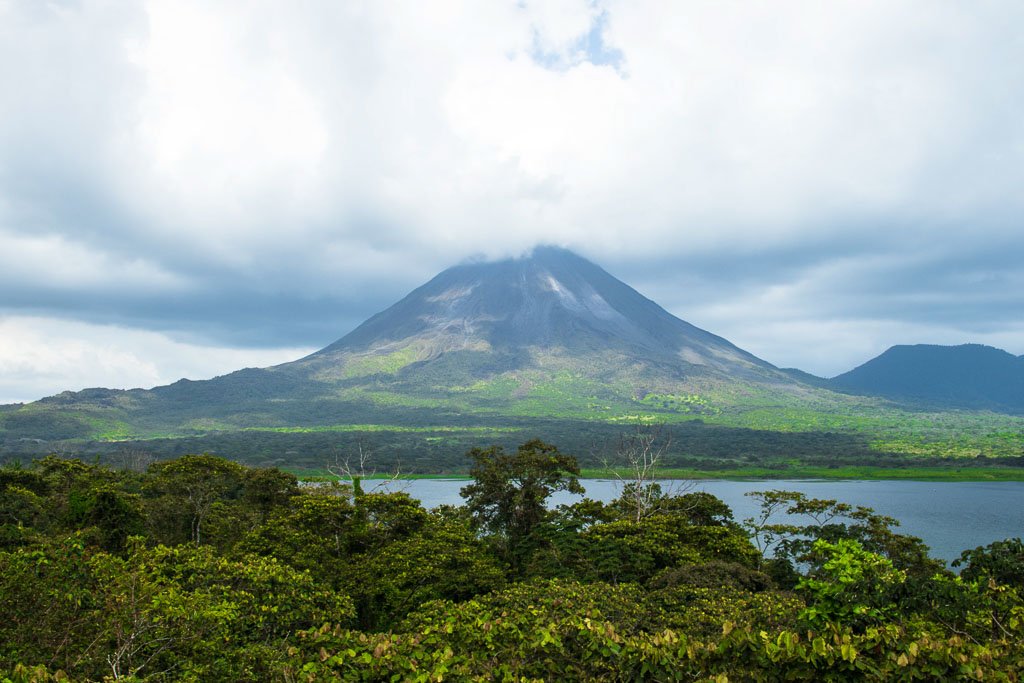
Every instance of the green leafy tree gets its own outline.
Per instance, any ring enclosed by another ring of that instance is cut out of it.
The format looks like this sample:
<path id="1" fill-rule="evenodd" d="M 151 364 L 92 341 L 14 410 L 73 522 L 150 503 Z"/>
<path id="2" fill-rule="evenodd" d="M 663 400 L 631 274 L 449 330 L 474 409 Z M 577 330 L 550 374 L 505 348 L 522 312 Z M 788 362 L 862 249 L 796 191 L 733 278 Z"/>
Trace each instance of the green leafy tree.
<path id="1" fill-rule="evenodd" d="M 125 560 L 99 554 L 91 564 L 101 584 L 102 614 L 108 660 L 113 668 L 116 663 L 123 674 L 139 676 L 155 672 L 170 674 L 170 679 L 254 681 L 273 679 L 275 665 L 285 644 L 298 632 L 327 622 L 350 623 L 353 615 L 352 599 L 315 582 L 308 573 L 298 571 L 273 558 L 244 555 L 236 559 L 220 556 L 210 546 L 146 547 L 136 543 Z"/>
<path id="2" fill-rule="evenodd" d="M 262 522 L 275 510 L 288 508 L 292 498 L 300 493 L 297 478 L 293 474 L 274 468 L 256 468 L 245 470 L 243 477 L 243 491 L 242 500 L 256 515 L 257 521 Z"/>
<path id="3" fill-rule="evenodd" d="M 94 529 L 96 543 L 101 549 L 111 552 L 123 550 L 129 536 L 142 534 L 145 527 L 145 518 L 138 495 L 127 493 L 110 484 L 102 484 L 87 492 L 81 512 L 81 526 Z"/>
<path id="4" fill-rule="evenodd" d="M 0 646 L 0 672 L 18 664 L 67 672 L 71 680 L 104 680 L 109 677 L 137 680 L 211 680 L 258 681 L 274 679 L 282 653 L 298 632 L 327 622 L 350 624 L 354 613 L 351 599 L 275 559 L 248 555 L 233 559 L 220 556 L 210 546 L 146 547 L 139 536 L 129 540 L 124 554 L 111 554 L 90 548 L 78 534 L 58 539 L 44 539 L 37 546 L 0 554 Z"/>
<path id="5" fill-rule="evenodd" d="M 637 523 L 630 518 L 593 526 L 581 533 L 577 545 L 578 561 L 574 569 L 574 574 L 612 583 L 629 582 L 646 582 L 663 570 L 713 560 L 735 563 L 752 568 L 757 562 L 757 552 L 741 529 L 730 526 L 705 526 L 691 524 L 686 518 L 672 515 L 651 515 Z"/>
<path id="6" fill-rule="evenodd" d="M 77 459 L 71 458 L 64 458 L 51 454 L 37 460 L 34 464 L 36 469 L 47 483 L 50 490 L 57 492 L 63 500 L 67 500 L 71 491 L 81 479 L 87 477 L 96 467 L 88 465 Z"/>
<path id="7" fill-rule="evenodd" d="M 961 576 L 966 580 L 992 579 L 1000 584 L 1011 586 L 1024 590 L 1024 543 L 1019 537 L 995 542 L 969 550 L 964 551 L 959 558 L 952 563 L 954 567 L 964 566 Z"/>
<path id="8" fill-rule="evenodd" d="M 23 469 L 19 466 L 0 467 L 0 549 L 12 549 L 25 544 L 27 535 L 26 529 L 41 528 L 46 522 L 46 512 L 48 487 L 46 482 L 36 470 Z"/>
<path id="9" fill-rule="evenodd" d="M 42 666 L 69 671 L 98 656 L 99 631 L 96 618 L 96 603 L 99 586 L 88 567 L 89 549 L 80 534 L 54 538 L 42 537 L 32 546 L 20 548 L 13 552 L 0 552 L 0 651 L 0 662 L 9 666 L 16 663 Z"/>
<path id="10" fill-rule="evenodd" d="M 326 585 L 339 587 L 354 550 L 351 532 L 355 511 L 348 496 L 331 495 L 331 490 L 314 489 L 291 498 L 289 508 L 277 511 L 262 524 L 247 533 L 238 546 L 241 551 L 280 559 L 295 568 L 307 571 Z"/>
<path id="11" fill-rule="evenodd" d="M 389 628 L 411 611 L 427 601 L 441 599 L 462 601 L 505 585 L 505 570 L 465 525 L 438 518 L 434 518 L 415 533 L 353 558 L 343 572 L 343 588 L 356 602 L 361 627 L 368 630 L 379 630 Z"/>
<path id="12" fill-rule="evenodd" d="M 394 493 L 363 493 L 354 498 L 354 510 L 347 532 L 348 540 L 351 552 L 369 552 L 410 536 L 424 528 L 430 519 L 429 513 L 423 509 L 418 500 L 411 498 L 407 493 L 398 492 Z"/>
<path id="13" fill-rule="evenodd" d="M 467 455 L 474 461 L 470 473 L 475 482 L 461 489 L 461 494 L 466 500 L 476 528 L 485 530 L 501 540 L 508 558 L 515 569 L 521 568 L 533 545 L 538 540 L 535 534 L 548 517 L 546 502 L 549 496 L 556 491 L 584 492 L 578 480 L 580 472 L 576 458 L 560 453 L 556 447 L 537 440 L 532 440 L 519 446 L 515 454 L 507 454 L 499 445 L 486 449 L 473 448 Z"/>
<path id="14" fill-rule="evenodd" d="M 158 496 L 154 505 L 156 516 L 164 522 L 158 530 L 166 541 L 183 541 L 176 533 L 185 528 L 187 540 L 197 545 L 202 544 L 204 524 L 216 504 L 236 499 L 241 495 L 245 468 L 237 463 L 215 456 L 205 455 L 186 455 L 177 459 L 156 463 L 150 466 L 150 491 Z"/>
<path id="15" fill-rule="evenodd" d="M 851 505 L 830 499 L 816 499 L 799 492 L 773 490 L 746 494 L 760 501 L 760 512 L 757 517 L 744 520 L 744 525 L 764 558 L 772 554 L 781 562 L 815 563 L 820 555 L 813 552 L 814 544 L 820 540 L 834 543 L 843 540 L 856 540 L 865 550 L 885 556 L 898 568 L 915 577 L 926 578 L 945 570 L 942 563 L 929 557 L 928 548 L 919 538 L 896 533 L 893 529 L 900 523 L 893 518 L 875 513 L 871 508 Z M 781 515 L 785 521 L 777 521 Z"/>
<path id="16" fill-rule="evenodd" d="M 897 590 L 906 580 L 906 573 L 894 568 L 893 563 L 886 558 L 866 550 L 856 541 L 845 539 L 833 543 L 818 539 L 811 550 L 817 557 L 818 569 L 810 576 L 801 580 L 796 590 L 806 596 L 809 606 L 801 615 L 811 628 L 819 629 L 831 623 L 853 628 L 863 628 L 892 621 L 899 609 L 894 598 Z"/>

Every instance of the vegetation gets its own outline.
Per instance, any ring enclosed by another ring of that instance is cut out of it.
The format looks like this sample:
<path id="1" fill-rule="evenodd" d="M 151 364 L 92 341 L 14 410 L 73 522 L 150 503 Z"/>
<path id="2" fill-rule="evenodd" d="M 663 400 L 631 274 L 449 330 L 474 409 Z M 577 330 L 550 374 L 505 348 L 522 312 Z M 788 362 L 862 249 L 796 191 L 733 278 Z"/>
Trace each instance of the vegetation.
<path id="1" fill-rule="evenodd" d="M 169 434 L 159 438 L 108 440 L 77 438 L 46 440 L 0 434 L 0 462 L 20 461 L 26 464 L 53 451 L 114 464 L 127 452 L 144 452 L 159 460 L 193 453 L 208 452 L 254 466 L 310 471 L 321 470 L 336 458 L 364 446 L 376 451 L 380 469 L 419 474 L 467 474 L 470 462 L 460 455 L 482 441 L 510 450 L 539 432 L 579 456 L 580 465 L 590 470 L 603 469 L 625 430 L 636 424 L 662 424 L 669 445 L 659 463 L 660 469 L 677 471 L 682 477 L 819 478 L 1016 479 L 1024 475 L 1024 420 L 1010 416 L 978 413 L 923 414 L 864 410 L 845 413 L 810 412 L 807 408 L 779 408 L 776 416 L 770 408 L 752 405 L 745 413 L 663 420 L 665 413 L 629 413 L 647 420 L 570 419 L 405 412 L 383 415 L 355 415 L 350 423 L 338 423 L 336 413 L 322 423 L 234 427 L 205 422 L 190 422 L 197 431 L 191 435 Z M 741 424 L 760 424 L 757 430 Z M 21 410 L 38 410 L 34 404 Z"/>
<path id="2" fill-rule="evenodd" d="M 534 440 L 510 450 L 473 448 L 466 459 L 474 479 L 464 489 L 467 505 L 426 510 L 405 494 L 377 494 L 334 483 L 301 487 L 293 475 L 275 468 L 251 468 L 210 455 L 186 455 L 146 466 L 143 458 L 123 458 L 120 468 L 51 456 L 0 468 L 0 630 L 0 681 L 439 681 L 443 680 L 760 681 L 1018 680 L 1024 665 L 1024 582 L 1021 540 L 1013 539 L 963 552 L 959 577 L 931 558 L 920 540 L 893 532 L 894 521 L 863 508 L 778 490 L 756 493 L 761 513 L 740 523 L 725 504 L 707 493 L 666 494 L 643 475 L 610 504 L 587 500 L 553 509 L 544 504 L 552 491 L 575 488 L 579 463 L 550 444 Z"/>
<path id="3" fill-rule="evenodd" d="M 651 474 L 658 479 L 692 480 L 709 479 L 746 480 L 899 480 L 924 481 L 1024 481 L 1024 468 L 968 466 L 891 467 L 863 466 L 815 467 L 792 463 L 782 466 L 754 468 L 714 469 L 659 468 Z M 625 470 L 602 468 L 583 468 L 581 472 L 581 478 L 598 479 L 632 474 Z"/>
<path id="4" fill-rule="evenodd" d="M 444 273 L 329 346 L 300 360 L 264 369 L 249 368 L 201 382 L 184 380 L 147 390 L 90 389 L 63 393 L 24 405 L 0 406 L 0 462 L 31 460 L 51 452 L 109 459 L 123 450 L 144 450 L 161 460 L 204 451 L 252 465 L 316 469 L 369 440 L 403 470 L 419 473 L 465 472 L 469 466 L 458 454 L 483 441 L 509 449 L 539 433 L 579 455 L 581 466 L 599 466 L 624 425 L 663 424 L 672 441 L 659 466 L 700 472 L 862 467 L 1015 468 L 1024 464 L 1024 359 L 981 346 L 896 348 L 835 382 L 794 371 L 782 371 L 678 319 L 598 267 L 562 249 L 540 249 L 524 260 L 459 266 Z"/>
<path id="5" fill-rule="evenodd" d="M 484 440 L 510 448 L 539 432 L 580 454 L 582 465 L 599 464 L 599 455 L 587 460 L 595 445 L 606 442 L 626 424 L 657 423 L 672 431 L 671 466 L 705 470 L 774 466 L 794 460 L 803 466 L 896 465 L 903 467 L 945 466 L 953 459 L 960 468 L 1002 459 L 1000 466 L 1013 468 L 1024 455 L 1024 416 L 892 402 L 878 398 L 845 395 L 807 386 L 800 390 L 765 384 L 667 378 L 662 370 L 625 365 L 619 357 L 567 357 L 539 350 L 533 367 L 522 367 L 522 360 L 466 351 L 424 362 L 403 363 L 417 354 L 350 358 L 354 375 L 321 381 L 279 370 L 245 370 L 205 382 L 181 382 L 149 391 L 92 389 L 0 409 L 0 457 L 30 459 L 54 451 L 107 455 L 124 448 L 143 448 L 162 458 L 197 452 L 213 452 L 252 464 L 321 467 L 327 450 L 371 437 L 392 453 L 403 453 L 404 469 L 435 473 L 459 470 L 457 454 Z"/>

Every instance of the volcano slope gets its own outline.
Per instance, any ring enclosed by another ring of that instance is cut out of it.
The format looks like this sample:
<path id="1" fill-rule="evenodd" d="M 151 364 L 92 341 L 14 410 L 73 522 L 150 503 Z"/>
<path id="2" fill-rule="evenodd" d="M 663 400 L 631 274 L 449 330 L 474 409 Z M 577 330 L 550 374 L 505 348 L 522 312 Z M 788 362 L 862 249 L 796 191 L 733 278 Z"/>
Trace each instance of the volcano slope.
<path id="1" fill-rule="evenodd" d="M 897 409 L 881 399 L 838 394 L 779 369 L 722 338 L 679 319 L 594 264 L 566 250 L 546 246 L 523 258 L 455 266 L 445 271 L 326 348 L 293 362 L 262 369 L 246 369 L 201 382 L 185 380 L 149 390 L 92 389 L 65 393 L 27 405 L 3 407 L 0 422 L 7 451 L 50 449 L 55 440 L 77 446 L 146 441 L 148 447 L 172 453 L 212 447 L 234 457 L 277 455 L 277 460 L 322 458 L 322 451 L 370 434 L 405 434 L 400 448 L 418 450 L 419 469 L 431 469 L 438 453 L 470 442 L 514 440 L 525 434 L 574 439 L 576 449 L 607 440 L 625 425 L 650 423 L 683 424 L 702 437 L 676 445 L 679 455 L 690 446 L 689 456 L 720 460 L 726 443 L 751 441 L 741 430 L 759 429 L 774 446 L 746 445 L 732 455 L 752 461 L 818 450 L 823 458 L 862 458 L 873 453 L 908 452 L 906 443 L 949 442 L 949 432 L 934 433 L 934 418 Z M 998 417 L 983 416 L 956 433 L 974 440 L 1007 427 Z M 778 434 L 815 433 L 817 446 L 779 441 Z"/>

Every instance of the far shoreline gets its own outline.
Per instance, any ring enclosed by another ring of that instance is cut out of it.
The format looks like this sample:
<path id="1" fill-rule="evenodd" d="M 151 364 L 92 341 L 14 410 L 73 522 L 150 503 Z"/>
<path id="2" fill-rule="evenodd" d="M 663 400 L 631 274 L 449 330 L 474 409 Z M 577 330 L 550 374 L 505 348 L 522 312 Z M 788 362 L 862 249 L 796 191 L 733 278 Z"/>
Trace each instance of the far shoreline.
<path id="1" fill-rule="evenodd" d="M 1024 482 L 1024 468 L 968 467 L 957 468 L 943 467 L 888 468 L 866 466 L 820 467 L 791 466 L 784 469 L 752 468 L 713 470 L 702 470 L 667 468 L 657 472 L 651 480 L 679 480 L 776 481 L 912 481 L 947 482 Z M 465 472 L 434 473 L 401 473 L 397 475 L 377 473 L 359 478 L 367 480 L 400 479 L 404 480 L 427 479 L 472 480 Z M 611 470 L 600 468 L 581 468 L 580 480 L 635 480 L 635 475 L 627 470 Z M 322 470 L 284 468 L 303 481 L 312 482 L 344 481 L 348 479 L 331 476 Z"/>

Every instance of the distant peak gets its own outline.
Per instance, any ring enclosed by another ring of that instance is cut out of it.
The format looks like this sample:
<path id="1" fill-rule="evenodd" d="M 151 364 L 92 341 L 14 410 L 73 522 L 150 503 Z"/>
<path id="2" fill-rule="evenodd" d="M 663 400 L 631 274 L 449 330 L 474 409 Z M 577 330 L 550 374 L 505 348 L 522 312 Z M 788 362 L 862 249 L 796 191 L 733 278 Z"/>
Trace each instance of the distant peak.
<path id="1" fill-rule="evenodd" d="M 1010 355 L 1007 351 L 988 345 L 977 343 L 967 343 L 951 345 L 921 343 L 919 344 L 899 344 L 891 346 L 885 353 L 921 353 L 925 352 L 947 354 L 977 354 L 982 353 L 987 354 Z"/>

